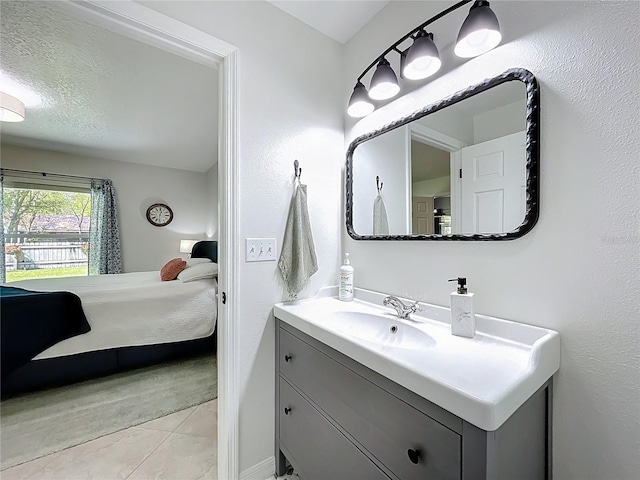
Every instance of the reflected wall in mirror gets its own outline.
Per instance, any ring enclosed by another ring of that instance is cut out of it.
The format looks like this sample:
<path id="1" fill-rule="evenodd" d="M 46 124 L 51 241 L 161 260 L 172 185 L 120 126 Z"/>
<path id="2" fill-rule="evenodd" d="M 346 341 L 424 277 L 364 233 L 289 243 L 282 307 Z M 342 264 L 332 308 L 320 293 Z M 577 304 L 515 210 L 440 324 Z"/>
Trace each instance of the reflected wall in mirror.
<path id="1" fill-rule="evenodd" d="M 357 139 L 350 145 L 347 155 L 347 230 L 354 239 L 395 240 L 505 240 L 521 237 L 532 228 L 538 218 L 538 171 L 539 93 L 535 77 L 524 69 L 512 69 L 495 78 L 489 79 Z M 380 204 L 384 204 L 388 229 L 380 228 L 385 219 L 381 217 Z M 376 188 L 376 176 L 384 184 L 382 189 Z"/>

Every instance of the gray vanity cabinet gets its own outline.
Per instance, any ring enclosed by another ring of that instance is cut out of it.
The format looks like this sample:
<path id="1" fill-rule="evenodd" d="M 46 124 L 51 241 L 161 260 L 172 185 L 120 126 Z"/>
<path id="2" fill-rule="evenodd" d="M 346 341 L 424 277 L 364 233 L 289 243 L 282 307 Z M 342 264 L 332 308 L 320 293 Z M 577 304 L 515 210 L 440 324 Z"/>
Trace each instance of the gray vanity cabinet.
<path id="1" fill-rule="evenodd" d="M 538 479 L 551 478 L 548 463 L 548 386 L 544 387 L 530 399 L 496 432 L 485 432 L 283 322 L 277 319 L 276 400 L 276 454 L 278 475 L 284 474 L 287 459 L 303 480 L 327 479 L 338 480 L 364 479 L 425 480 Z"/>
<path id="2" fill-rule="evenodd" d="M 288 454 L 304 467 L 303 478 L 346 479 L 389 480 L 387 476 L 378 468 L 352 443 L 335 427 L 328 421 L 285 380 L 281 379 L 279 383 L 279 390 L 283 407 L 283 416 L 280 420 L 280 438 L 288 450 Z"/>

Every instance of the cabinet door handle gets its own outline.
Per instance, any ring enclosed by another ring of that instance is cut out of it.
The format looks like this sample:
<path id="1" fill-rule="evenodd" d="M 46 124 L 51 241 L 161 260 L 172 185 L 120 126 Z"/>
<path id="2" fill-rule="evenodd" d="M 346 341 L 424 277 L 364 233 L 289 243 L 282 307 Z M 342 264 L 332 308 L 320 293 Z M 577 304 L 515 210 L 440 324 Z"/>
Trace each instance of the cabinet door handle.
<path id="1" fill-rule="evenodd" d="M 289 415 L 290 411 L 291 413 L 291 408 L 287 407 L 285 407 L 284 410 L 285 415 Z"/>
<path id="2" fill-rule="evenodd" d="M 286 360 L 284 361 L 288 363 L 292 358 L 292 356 L 290 355 L 285 355 L 284 359 Z"/>
<path id="3" fill-rule="evenodd" d="M 410 460 L 413 464 L 418 464 L 420 460 L 420 451 L 418 450 L 408 449 L 408 456 Z"/>

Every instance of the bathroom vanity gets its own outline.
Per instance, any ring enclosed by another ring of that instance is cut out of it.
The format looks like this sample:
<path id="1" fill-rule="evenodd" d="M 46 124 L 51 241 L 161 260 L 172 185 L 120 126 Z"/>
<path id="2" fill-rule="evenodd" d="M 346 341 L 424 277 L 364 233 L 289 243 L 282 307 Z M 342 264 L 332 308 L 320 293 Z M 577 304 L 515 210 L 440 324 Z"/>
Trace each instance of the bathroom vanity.
<path id="1" fill-rule="evenodd" d="M 330 288 L 321 291 L 315 299 L 275 305 L 276 329 L 276 458 L 278 476 L 283 474 L 288 460 L 303 480 L 326 479 L 474 479 L 551 479 L 550 445 L 551 413 L 551 377 L 559 365 L 559 338 L 557 332 L 478 315 L 478 332 L 474 339 L 451 338 L 446 320 L 448 309 L 421 303 L 422 310 L 405 321 L 393 316 L 382 304 L 383 294 L 357 289 L 354 302 L 339 302 L 334 296 L 338 292 Z"/>

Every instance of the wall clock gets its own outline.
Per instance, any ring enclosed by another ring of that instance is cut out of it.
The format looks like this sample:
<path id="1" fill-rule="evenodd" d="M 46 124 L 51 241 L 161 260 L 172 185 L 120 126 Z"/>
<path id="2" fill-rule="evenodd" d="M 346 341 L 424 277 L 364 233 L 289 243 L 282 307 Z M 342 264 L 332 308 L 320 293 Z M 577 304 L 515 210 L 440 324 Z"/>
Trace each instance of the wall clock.
<path id="1" fill-rule="evenodd" d="M 146 216 L 147 220 L 154 226 L 162 227 L 170 224 L 173 219 L 173 213 L 169 206 L 164 204 L 158 203 L 152 205 L 147 209 Z"/>

